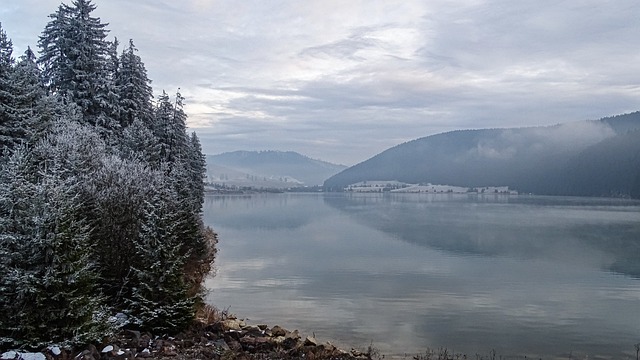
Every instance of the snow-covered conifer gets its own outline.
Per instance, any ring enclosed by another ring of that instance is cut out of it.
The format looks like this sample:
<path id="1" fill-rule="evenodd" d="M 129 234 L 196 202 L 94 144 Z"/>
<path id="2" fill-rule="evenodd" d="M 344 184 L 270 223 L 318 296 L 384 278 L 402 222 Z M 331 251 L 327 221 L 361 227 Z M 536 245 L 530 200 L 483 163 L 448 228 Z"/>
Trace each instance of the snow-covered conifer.
<path id="1" fill-rule="evenodd" d="M 108 31 L 105 24 L 101 23 L 100 19 L 90 15 L 97 8 L 88 0 L 73 0 L 71 6 L 62 3 L 56 12 L 50 15 L 51 21 L 46 25 L 38 44 L 42 53 L 39 60 L 43 67 L 43 77 L 50 92 L 65 97 L 79 106 L 83 115 L 83 121 L 101 128 L 100 132 L 107 137 L 112 135 L 120 125 L 113 117 L 117 102 L 114 98 L 113 82 L 108 71 L 110 44 L 106 39 Z"/>
<path id="2" fill-rule="evenodd" d="M 132 267 L 134 272 L 135 284 L 132 296 L 129 301 L 129 309 L 141 328 L 165 332 L 174 332 L 183 328 L 194 318 L 194 298 L 187 295 L 189 287 L 184 278 L 184 268 L 188 255 L 182 253 L 182 241 L 179 229 L 180 222 L 179 203 L 176 199 L 176 195 L 168 185 L 157 190 L 150 199 L 145 202 L 144 214 L 141 226 L 140 234 L 135 243 L 137 257 Z"/>
<path id="3" fill-rule="evenodd" d="M 13 141 L 10 130 L 13 112 L 10 105 L 13 101 L 13 96 L 11 86 L 14 60 L 12 56 L 13 50 L 13 46 L 11 41 L 2 27 L 0 22 L 0 155 L 6 149 L 12 147 Z"/>
<path id="4" fill-rule="evenodd" d="M 186 115 L 183 109 L 183 96 L 178 92 L 176 93 L 175 106 L 172 102 L 164 90 L 160 96 L 159 96 L 154 114 L 154 132 L 161 145 L 161 156 L 165 162 L 174 163 L 183 158 L 187 151 Z"/>
<path id="5" fill-rule="evenodd" d="M 8 37 L 5 31 L 2 27 L 2 25 L 0 22 L 0 75 L 3 75 L 3 72 L 9 70 L 13 64 L 14 60 L 12 56 L 13 50 L 13 46 L 12 42 Z"/>
<path id="6" fill-rule="evenodd" d="M 156 169 L 159 167 L 161 161 L 160 150 L 160 145 L 159 141 L 151 130 L 137 117 L 131 124 L 123 130 L 119 145 L 120 155 L 126 159 L 136 159 Z"/>
<path id="7" fill-rule="evenodd" d="M 154 108 L 151 103 L 152 92 L 145 68 L 132 41 L 118 58 L 117 40 L 106 42 L 106 25 L 90 14 L 96 9 L 90 0 L 72 0 L 70 5 L 61 4 L 52 15 L 38 42 L 42 54 L 37 62 L 30 48 L 16 63 L 12 57 L 12 45 L 0 25 L 0 145 L 9 150 L 0 155 L 0 314 L 0 342 L 23 346 L 39 346 L 44 343 L 93 341 L 108 332 L 101 310 L 107 306 L 111 312 L 127 311 L 144 327 L 160 332 L 176 332 L 193 319 L 194 307 L 203 277 L 213 261 L 215 236 L 205 230 L 200 214 L 203 195 L 204 158 L 197 135 L 187 136 L 183 98 L 178 91 L 173 102 L 164 91 Z"/>
<path id="8" fill-rule="evenodd" d="M 206 177 L 206 157 L 202 152 L 201 144 L 195 132 L 193 132 L 190 137 L 188 158 L 186 158 L 190 179 L 190 185 L 194 206 L 193 210 L 197 213 L 201 211 L 203 200 L 204 202 L 204 180 Z"/>
<path id="9" fill-rule="evenodd" d="M 60 177 L 64 179 L 71 178 L 78 183 L 86 183 L 93 173 L 102 167 L 103 160 L 107 151 L 107 146 L 92 126 L 80 124 L 72 119 L 59 119 L 52 126 L 48 133 L 33 150 L 34 154 L 37 158 L 41 168 L 45 169 L 56 165 Z"/>
<path id="10" fill-rule="evenodd" d="M 44 90 L 39 80 L 39 70 L 35 62 L 35 54 L 28 48 L 9 74 L 7 82 L 4 87 L 3 94 L 4 94 L 0 112 L 2 113 L 2 126 L 0 126 L 0 141 L 6 150 L 14 148 L 16 144 L 30 140 L 32 136 L 40 127 L 40 112 L 42 109 L 42 100 L 45 95 Z"/>
<path id="11" fill-rule="evenodd" d="M 73 178 L 63 179 L 56 163 L 46 169 L 37 171 L 29 151 L 25 146 L 21 146 L 13 153 L 0 172 L 3 184 L 0 190 L 0 222 L 2 229 L 0 237 L 0 260 L 3 266 L 0 288 L 3 315 L 0 326 L 1 337 L 15 346 L 39 347 L 51 342 L 78 344 L 99 339 L 107 328 L 106 323 L 100 319 L 101 299 L 96 290 L 97 275 L 91 256 L 93 250 L 90 240 L 90 229 L 83 217 L 77 186 Z"/>
<path id="12" fill-rule="evenodd" d="M 151 81 L 147 78 L 147 72 L 140 56 L 136 54 L 137 50 L 132 40 L 130 40 L 128 47 L 124 49 L 119 60 L 119 69 L 116 76 L 116 86 L 118 90 L 122 112 L 120 118 L 120 123 L 123 128 L 131 125 L 135 119 L 141 120 L 147 127 L 151 127 L 153 112 L 152 100 L 153 96 L 152 89 L 150 85 Z"/>

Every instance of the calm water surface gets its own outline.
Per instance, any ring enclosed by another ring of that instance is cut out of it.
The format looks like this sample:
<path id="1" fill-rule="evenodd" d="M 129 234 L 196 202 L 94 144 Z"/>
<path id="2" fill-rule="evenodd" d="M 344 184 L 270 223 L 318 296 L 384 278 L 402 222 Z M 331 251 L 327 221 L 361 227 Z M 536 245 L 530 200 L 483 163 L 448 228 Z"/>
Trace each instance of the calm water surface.
<path id="1" fill-rule="evenodd" d="M 205 222 L 220 234 L 217 275 L 207 281 L 209 302 L 256 323 L 278 324 L 341 346 L 365 347 L 371 343 L 387 356 L 419 353 L 429 348 L 445 347 L 456 352 L 487 355 L 492 349 L 504 356 L 635 358 L 634 344 L 640 342 L 640 202 L 606 199 L 518 196 L 489 196 L 414 194 L 263 194 L 247 196 L 207 196 L 204 207 Z"/>

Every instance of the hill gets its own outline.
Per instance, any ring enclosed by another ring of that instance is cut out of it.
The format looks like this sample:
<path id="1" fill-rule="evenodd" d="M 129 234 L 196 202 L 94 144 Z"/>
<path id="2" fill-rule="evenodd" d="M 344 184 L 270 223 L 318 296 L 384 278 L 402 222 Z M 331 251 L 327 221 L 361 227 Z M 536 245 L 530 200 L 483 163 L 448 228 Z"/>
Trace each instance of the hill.
<path id="1" fill-rule="evenodd" d="M 346 168 L 345 166 L 314 159 L 292 151 L 236 151 L 213 155 L 207 155 L 207 173 L 209 182 L 243 186 L 281 188 L 296 186 L 311 186 L 320 185 L 328 178 Z"/>
<path id="2" fill-rule="evenodd" d="M 640 198 L 640 129 L 627 132 L 607 139 L 584 150 L 569 161 L 559 183 L 563 185 L 561 193 L 569 195 L 588 196 L 629 196 L 635 198 Z"/>
<path id="3" fill-rule="evenodd" d="M 640 126 L 640 112 L 595 120 L 574 122 L 552 126 L 524 128 L 467 130 L 454 131 L 421 138 L 391 148 L 328 179 L 323 185 L 329 190 L 339 190 L 350 184 L 370 180 L 389 181 L 394 180 L 410 183 L 428 183 L 470 187 L 504 185 L 522 192 L 553 195 L 588 195 L 592 196 L 611 195 L 626 196 L 632 194 L 632 188 L 637 187 L 640 165 L 638 146 L 640 142 Z M 615 168 L 616 182 L 613 174 Z"/>

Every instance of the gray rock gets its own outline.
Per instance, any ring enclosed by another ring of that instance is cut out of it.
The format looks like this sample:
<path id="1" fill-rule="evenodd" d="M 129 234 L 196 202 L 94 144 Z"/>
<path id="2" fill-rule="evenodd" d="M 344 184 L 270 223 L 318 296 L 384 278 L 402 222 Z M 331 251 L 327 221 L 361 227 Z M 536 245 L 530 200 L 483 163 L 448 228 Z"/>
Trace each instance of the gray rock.
<path id="1" fill-rule="evenodd" d="M 288 338 L 298 340 L 301 338 L 299 334 L 299 331 L 297 329 L 292 332 L 287 332 L 285 336 L 285 338 Z"/>
<path id="2" fill-rule="evenodd" d="M 288 330 L 285 329 L 277 325 L 270 329 L 273 337 L 284 336 L 288 333 Z"/>
<path id="3" fill-rule="evenodd" d="M 287 333 L 283 342 L 282 341 L 282 346 L 286 349 L 294 349 L 299 343 L 300 337 L 298 333 L 298 330 L 295 330 L 292 332 Z"/>
<path id="4" fill-rule="evenodd" d="M 317 340 L 314 337 L 308 336 L 305 338 L 304 345 L 305 346 L 318 346 Z"/>
<path id="5" fill-rule="evenodd" d="M 207 343 L 208 346 L 209 344 L 223 351 L 229 351 L 230 349 L 230 348 L 224 339 L 218 339 L 218 340 Z"/>
<path id="6" fill-rule="evenodd" d="M 224 331 L 234 330 L 237 331 L 241 331 L 243 327 L 247 325 L 242 320 L 234 319 L 226 319 L 228 320 L 224 320 L 221 322 Z"/>
<path id="7" fill-rule="evenodd" d="M 249 325 L 242 328 L 243 332 L 251 336 L 264 336 L 265 332 L 257 326 L 255 325 Z"/>

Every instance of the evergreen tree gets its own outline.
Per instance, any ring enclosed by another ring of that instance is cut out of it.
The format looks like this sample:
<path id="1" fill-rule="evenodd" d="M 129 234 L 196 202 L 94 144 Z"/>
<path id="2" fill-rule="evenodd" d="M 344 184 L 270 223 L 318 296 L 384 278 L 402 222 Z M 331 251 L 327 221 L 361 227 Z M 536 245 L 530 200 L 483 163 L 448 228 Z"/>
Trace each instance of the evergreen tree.
<path id="1" fill-rule="evenodd" d="M 190 185 L 191 197 L 193 200 L 193 209 L 195 213 L 200 213 L 204 199 L 204 181 L 206 177 L 206 157 L 202 152 L 201 144 L 195 132 L 190 135 L 189 152 L 187 159 L 188 168 L 190 179 Z"/>
<path id="2" fill-rule="evenodd" d="M 94 173 L 101 168 L 107 152 L 107 146 L 93 127 L 81 124 L 73 119 L 58 119 L 52 126 L 46 135 L 32 151 L 41 171 L 55 165 L 59 175 L 63 180 L 70 179 L 81 184 L 88 184 Z M 80 188 L 84 192 L 88 192 L 84 188 Z"/>
<path id="3" fill-rule="evenodd" d="M 178 90 L 175 96 L 175 104 L 173 116 L 168 128 L 167 128 L 172 151 L 174 155 L 174 160 L 183 159 L 189 154 L 189 146 L 188 135 L 186 131 L 186 124 L 187 116 L 184 110 L 184 98 Z"/>
<path id="4" fill-rule="evenodd" d="M 119 42 L 117 37 L 109 44 L 108 55 L 108 60 L 106 69 L 108 74 L 110 74 L 114 83 L 120 68 L 120 61 L 118 55 L 118 50 Z"/>
<path id="5" fill-rule="evenodd" d="M 11 85 L 14 60 L 12 56 L 13 50 L 13 46 L 11 41 L 2 27 L 0 22 L 0 154 L 13 145 L 13 140 L 10 133 L 11 124 L 13 113 L 10 104 L 13 102 Z"/>
<path id="6" fill-rule="evenodd" d="M 122 112 L 120 119 L 120 123 L 123 128 L 131 125 L 137 119 L 141 120 L 146 126 L 151 127 L 153 109 L 151 101 L 153 97 L 152 91 L 145 67 L 140 57 L 136 54 L 137 50 L 132 40 L 129 40 L 129 46 L 123 52 L 119 60 L 119 70 L 116 76 L 116 86 L 118 90 Z"/>
<path id="7" fill-rule="evenodd" d="M 25 147 L 20 147 L 14 153 L 0 172 L 2 187 L 0 191 L 0 260 L 3 264 L 2 279 L 0 283 L 1 304 L 0 337 L 14 346 L 40 347 L 51 342 L 75 344 L 98 340 L 107 330 L 106 322 L 100 318 L 101 300 L 95 288 L 97 277 L 91 258 L 90 230 L 83 219 L 76 184 L 70 178 L 66 181 L 59 176 L 59 166 L 53 162 L 51 167 L 36 175 L 34 163 Z"/>
<path id="8" fill-rule="evenodd" d="M 121 129 L 120 119 L 123 114 L 123 110 L 121 107 L 120 95 L 116 83 L 116 78 L 120 68 L 119 60 L 117 54 L 117 48 L 119 43 L 116 37 L 113 42 L 108 43 L 109 45 L 106 67 L 106 77 L 102 85 L 105 90 L 105 95 L 101 105 L 103 106 L 103 111 L 101 112 L 98 124 L 104 124 L 106 131 L 107 139 L 111 145 L 116 145 L 119 140 L 118 136 Z"/>
<path id="9" fill-rule="evenodd" d="M 31 260 L 28 234 L 33 228 L 31 214 L 36 191 L 33 173 L 27 160 L 25 149 L 17 149 L 10 157 L 5 158 L 0 169 L 0 264 L 0 294 L 0 343 L 12 344 L 20 339 L 21 331 L 20 324 L 14 319 L 24 302 L 18 296 L 18 289 L 24 290 L 28 284 L 25 270 Z"/>
<path id="10" fill-rule="evenodd" d="M 0 129 L 0 137 L 5 148 L 9 149 L 13 148 L 17 144 L 28 141 L 32 136 L 40 127 L 40 113 L 43 105 L 42 101 L 45 95 L 44 90 L 39 80 L 39 70 L 35 62 L 35 55 L 29 47 L 13 69 L 9 76 L 9 81 L 6 87 L 6 98 L 2 105 L 3 110 L 3 125 Z"/>
<path id="11" fill-rule="evenodd" d="M 15 64 L 12 45 L 0 25 L 0 142 L 4 156 L 0 154 L 0 313 L 0 343 L 36 347 L 52 342 L 75 343 L 95 340 L 109 331 L 102 308 L 108 304 L 109 312 L 129 311 L 140 326 L 158 331 L 175 332 L 193 320 L 195 302 L 215 254 L 215 235 L 203 225 L 200 214 L 204 190 L 202 183 L 205 163 L 197 135 L 188 136 L 182 95 L 178 92 L 173 103 L 164 91 L 155 108 L 151 104 L 152 92 L 145 68 L 132 41 L 119 58 L 117 54 L 118 41 L 106 42 L 106 25 L 90 14 L 96 9 L 90 0 L 72 0 L 71 5 L 60 5 L 46 26 L 38 44 L 42 53 L 37 62 L 30 48 Z"/>
<path id="12" fill-rule="evenodd" d="M 188 256 L 181 253 L 183 239 L 180 238 L 179 226 L 181 222 L 176 201 L 176 195 L 167 185 L 163 189 L 157 189 L 152 198 L 146 202 L 145 211 L 139 237 L 135 243 L 138 260 L 133 266 L 135 285 L 132 296 L 129 302 L 130 311 L 141 328 L 165 332 L 171 332 L 184 328 L 194 317 L 194 299 L 188 296 L 189 287 L 184 278 L 184 267 Z"/>
<path id="13" fill-rule="evenodd" d="M 158 100 L 154 115 L 154 132 L 160 143 L 160 153 L 163 160 L 171 164 L 175 163 L 184 157 L 188 151 L 187 148 L 188 144 L 186 130 L 186 115 L 183 109 L 183 98 L 179 92 L 176 92 L 175 107 L 171 102 L 169 97 L 164 90 Z"/>
<path id="14" fill-rule="evenodd" d="M 157 169 L 160 165 L 161 161 L 160 150 L 161 146 L 157 138 L 151 130 L 137 117 L 130 126 L 124 129 L 120 140 L 119 149 L 122 157 L 132 160 L 137 159 L 145 164 Z"/>
<path id="15" fill-rule="evenodd" d="M 153 127 L 154 135 L 158 138 L 159 144 L 160 156 L 162 161 L 170 161 L 174 158 L 172 150 L 172 136 L 169 129 L 173 120 L 174 108 L 169 97 L 164 90 L 163 90 L 157 101 L 154 113 Z"/>
<path id="16" fill-rule="evenodd" d="M 5 72 L 9 72 L 14 62 L 12 55 L 13 51 L 13 46 L 12 42 L 8 37 L 2 26 L 0 22 L 0 76 L 4 76 Z"/>
<path id="17" fill-rule="evenodd" d="M 43 77 L 50 93 L 57 94 L 78 105 L 83 115 L 84 122 L 100 127 L 100 132 L 106 137 L 113 135 L 119 125 L 113 117 L 117 112 L 117 106 L 114 97 L 114 91 L 108 64 L 110 48 L 110 44 L 106 39 L 108 31 L 105 24 L 101 23 L 100 19 L 90 16 L 96 7 L 88 0 L 74 0 L 71 7 L 62 3 L 56 12 L 50 15 L 51 20 L 46 26 L 40 38 L 39 43 L 41 54 L 39 61 L 43 66 Z"/>

